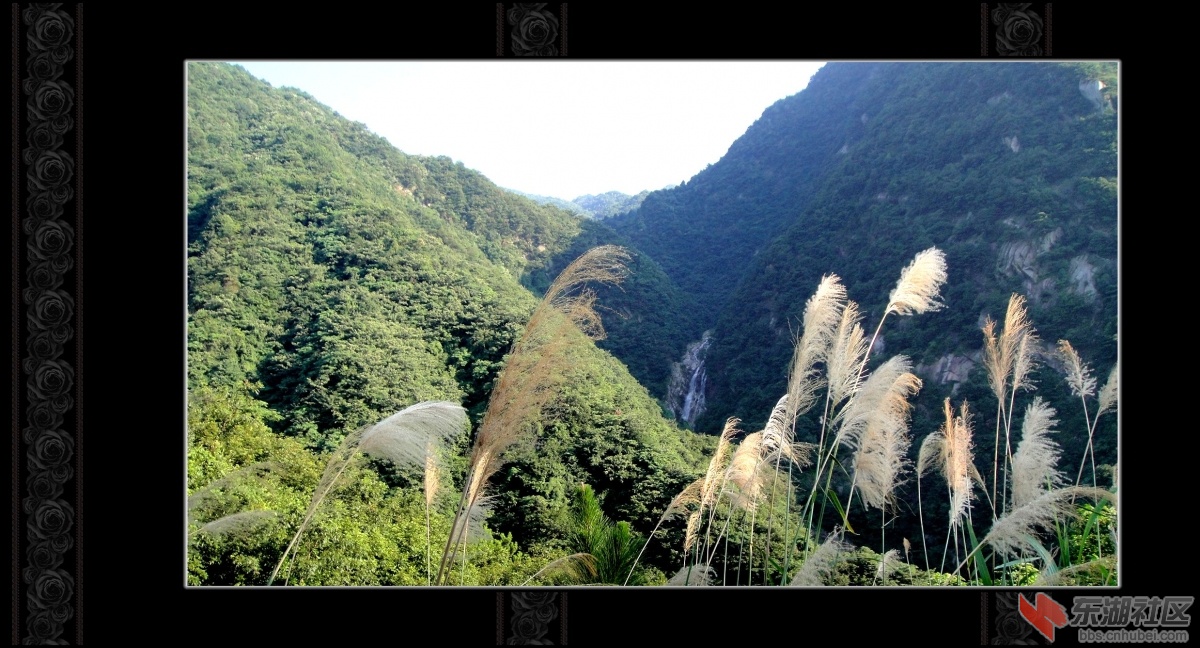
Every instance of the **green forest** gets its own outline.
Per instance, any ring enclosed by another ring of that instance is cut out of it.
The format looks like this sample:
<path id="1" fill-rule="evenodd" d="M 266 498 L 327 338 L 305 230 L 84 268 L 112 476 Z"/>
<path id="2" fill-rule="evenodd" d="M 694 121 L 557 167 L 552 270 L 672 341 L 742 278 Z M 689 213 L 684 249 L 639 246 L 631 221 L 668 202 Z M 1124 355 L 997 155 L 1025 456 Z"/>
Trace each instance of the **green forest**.
<path id="1" fill-rule="evenodd" d="M 450 158 L 409 155 L 296 88 L 275 88 L 232 64 L 190 63 L 187 102 L 187 584 L 194 586 L 699 586 L 944 586 L 1052 584 L 1118 586 L 1116 64 L 827 64 L 801 93 L 770 106 L 724 158 L 683 185 L 630 197 L 614 193 L 577 198 L 591 217 L 506 190 Z M 681 357 L 702 336 L 710 336 L 702 411 L 685 419 L 678 401 Z"/>

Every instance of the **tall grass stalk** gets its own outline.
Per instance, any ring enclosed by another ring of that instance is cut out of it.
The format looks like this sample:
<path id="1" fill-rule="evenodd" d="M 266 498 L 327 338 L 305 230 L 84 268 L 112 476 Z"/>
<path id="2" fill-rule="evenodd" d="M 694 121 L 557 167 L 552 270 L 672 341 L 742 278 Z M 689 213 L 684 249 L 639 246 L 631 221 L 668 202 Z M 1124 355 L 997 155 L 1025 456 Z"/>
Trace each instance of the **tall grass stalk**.
<path id="1" fill-rule="evenodd" d="M 415 404 L 373 425 L 360 428 L 347 436 L 331 455 L 301 524 L 285 550 L 267 582 L 271 585 L 301 537 L 310 524 L 322 503 L 333 489 L 340 477 L 351 464 L 360 451 L 390 460 L 398 466 L 412 466 L 424 461 L 427 449 L 441 441 L 450 439 L 462 432 L 466 417 L 465 409 L 456 403 L 445 401 L 432 401 Z"/>
<path id="2" fill-rule="evenodd" d="M 904 316 L 940 310 L 944 305 L 940 300 L 940 291 L 947 278 L 945 254 L 935 246 L 918 253 L 902 271 L 896 286 L 891 292 L 883 314 L 869 342 L 863 344 L 858 322 L 857 306 L 850 301 L 844 305 L 840 320 L 843 325 L 839 330 L 838 343 L 833 346 L 845 352 L 835 351 L 838 362 L 829 361 L 831 374 L 857 363 L 857 369 L 840 379 L 830 378 L 831 402 L 835 395 L 844 396 L 846 403 L 833 418 L 837 422 L 846 414 L 853 411 L 862 391 L 863 377 L 870 355 L 884 323 L 890 314 Z M 835 436 L 828 449 L 819 446 L 818 453 L 819 458 L 813 488 L 803 510 L 812 516 L 813 496 L 822 473 L 827 467 L 825 494 L 827 500 L 832 477 L 832 463 L 842 443 L 861 433 L 861 427 L 847 426 L 847 421 L 841 420 Z M 850 497 L 844 509 L 847 513 L 852 505 L 853 484 Z M 820 519 L 816 521 L 815 529 L 823 524 L 824 500 Z M 814 526 L 810 520 L 809 531 L 811 536 Z M 829 419 L 827 414 L 822 421 L 823 426 Z M 848 524 L 848 519 L 843 518 L 843 523 Z"/>
<path id="3" fill-rule="evenodd" d="M 505 451 L 520 439 L 557 391 L 570 365 L 565 354 L 577 330 L 596 340 L 604 338 L 602 322 L 594 307 L 597 294 L 586 286 L 592 283 L 617 285 L 625 278 L 629 253 L 618 246 L 607 245 L 590 249 L 566 267 L 553 282 L 532 315 L 522 334 L 514 344 L 491 396 L 472 449 L 455 522 L 444 550 L 436 581 L 443 584 L 446 566 L 452 564 L 466 531 L 465 517 L 480 496 L 484 486 L 505 462 Z"/>
<path id="4" fill-rule="evenodd" d="M 688 505 L 700 502 L 700 493 L 703 486 L 703 477 L 690 484 L 673 498 L 651 532 L 635 559 L 628 575 L 623 584 L 627 585 L 632 574 L 643 553 L 664 521 L 679 515 L 687 510 Z"/>

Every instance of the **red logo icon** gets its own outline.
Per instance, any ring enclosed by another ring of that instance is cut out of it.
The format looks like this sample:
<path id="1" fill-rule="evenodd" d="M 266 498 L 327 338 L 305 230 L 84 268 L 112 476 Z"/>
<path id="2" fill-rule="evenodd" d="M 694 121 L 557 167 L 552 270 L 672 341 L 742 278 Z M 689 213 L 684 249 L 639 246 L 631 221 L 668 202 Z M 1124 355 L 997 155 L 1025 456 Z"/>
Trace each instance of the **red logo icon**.
<path id="1" fill-rule="evenodd" d="M 1067 624 L 1068 618 L 1066 614 L 1066 608 L 1047 595 L 1039 592 L 1035 596 L 1036 605 L 1029 602 L 1023 595 L 1019 595 L 1018 608 L 1020 615 L 1044 636 L 1048 640 L 1053 642 L 1056 628 L 1064 628 Z"/>

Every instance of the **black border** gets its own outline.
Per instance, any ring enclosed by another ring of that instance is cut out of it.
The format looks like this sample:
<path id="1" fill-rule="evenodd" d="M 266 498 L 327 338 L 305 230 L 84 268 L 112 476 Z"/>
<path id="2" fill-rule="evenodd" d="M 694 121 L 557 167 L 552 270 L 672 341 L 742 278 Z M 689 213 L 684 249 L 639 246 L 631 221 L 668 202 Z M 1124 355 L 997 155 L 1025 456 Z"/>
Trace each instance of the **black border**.
<path id="1" fill-rule="evenodd" d="M 143 6 L 92 3 L 78 27 L 78 60 L 87 57 L 88 173 L 78 166 L 78 201 L 89 200 L 75 239 L 80 273 L 78 314 L 92 313 L 76 334 L 79 435 L 95 434 L 87 449 L 87 490 L 78 489 L 82 552 L 75 563 L 75 629 L 68 642 L 82 643 L 86 607 L 88 640 L 102 642 L 143 633 L 170 640 L 175 633 L 197 640 L 397 640 L 434 628 L 468 644 L 494 641 L 496 590 L 414 591 L 394 590 L 184 591 L 178 569 L 180 429 L 185 416 L 181 397 L 184 269 L 177 252 L 184 235 L 182 166 L 183 60 L 253 58 L 392 58 L 495 59 L 494 6 L 480 4 L 477 17 L 462 9 L 406 8 L 395 16 L 334 6 L 309 13 L 254 7 L 182 9 L 184 20 Z M 880 10 L 816 5 L 786 18 L 756 7 L 660 15 L 646 6 L 601 8 L 579 4 L 573 16 L 571 58 L 977 59 L 979 7 L 925 9 L 919 5 Z M 572 643 L 652 636 L 681 641 L 749 640 L 742 624 L 711 623 L 711 614 L 780 616 L 765 634 L 794 636 L 822 625 L 864 640 L 911 633 L 952 639 L 981 636 L 981 595 L 973 591 L 672 591 L 668 597 L 652 590 L 571 589 Z M 1055 18 L 1055 58 L 1121 58 L 1123 81 L 1137 73 L 1122 35 L 1138 32 L 1143 13 L 1115 17 L 1059 5 Z M 1184 572 L 1154 559 L 1156 540 L 1133 533 L 1124 542 L 1123 594 L 1180 594 Z M 1125 498 L 1136 497 L 1140 506 L 1126 513 L 1125 528 L 1157 528 L 1159 492 L 1126 478 Z M 1122 202 L 1128 206 L 1140 173 L 1130 162 L 1131 120 L 1122 116 Z M 1170 470 L 1166 459 L 1126 442 L 1121 463 L 1133 472 L 1152 465 L 1156 475 Z M 1137 233 L 1123 227 L 1123 255 L 1136 255 Z M 1138 76 L 1121 110 L 1138 112 Z M 1138 377 L 1136 355 L 1125 353 L 1125 372 Z M 1122 396 L 1123 405 L 1142 391 L 1131 381 Z M 1155 586 L 1151 570 L 1179 579 Z M 1126 305 L 1123 336 L 1128 346 L 1131 308 Z M 304 615 L 319 615 L 327 623 L 300 625 Z M 14 327 L 26 315 L 14 296 Z M 20 616 L 14 613 L 13 637 L 23 636 Z M 352 622 L 368 611 L 374 622 Z M 82 478 L 82 444 L 75 452 Z"/>

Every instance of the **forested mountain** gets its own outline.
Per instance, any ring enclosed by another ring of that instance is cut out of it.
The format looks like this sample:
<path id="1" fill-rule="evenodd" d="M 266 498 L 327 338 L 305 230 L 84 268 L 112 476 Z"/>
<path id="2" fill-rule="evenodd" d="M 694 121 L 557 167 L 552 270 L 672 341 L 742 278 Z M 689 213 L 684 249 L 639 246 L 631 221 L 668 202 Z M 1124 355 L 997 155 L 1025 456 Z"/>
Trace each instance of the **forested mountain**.
<path id="1" fill-rule="evenodd" d="M 1117 360 L 1117 76 L 1115 63 L 831 63 L 821 68 L 801 94 L 778 101 L 731 146 L 726 156 L 681 187 L 652 193 L 638 210 L 606 222 L 661 264 L 669 276 L 700 303 L 701 314 L 689 337 L 698 343 L 705 329 L 707 356 L 684 374 L 704 377 L 694 398 L 707 407 L 695 420 L 696 429 L 716 434 L 727 416 L 738 415 L 751 430 L 763 425 L 780 395 L 787 393 L 789 364 L 807 302 L 824 275 L 836 273 L 872 327 L 880 320 L 900 272 L 917 252 L 935 246 L 945 253 L 948 279 L 941 291 L 944 309 L 886 323 L 873 347 L 872 366 L 895 354 L 908 355 L 925 384 L 913 401 L 911 422 L 914 446 L 943 424 L 942 405 L 946 397 L 985 412 L 997 405 L 990 386 L 982 327 L 988 317 L 1003 323 L 1010 294 L 1023 295 L 1038 339 L 1032 346 L 1033 367 L 1014 408 L 1037 395 L 1057 408 L 1062 454 L 1078 462 L 1088 449 L 1090 420 L 1064 377 L 1070 373 L 1056 342 L 1067 339 L 1097 377 L 1107 376 Z M 1116 465 L 1116 419 L 1102 419 L 1094 436 L 1096 463 Z M 797 438 L 817 442 L 821 418 L 797 421 Z M 912 538 L 916 520 L 896 524 Z"/>
<path id="2" fill-rule="evenodd" d="M 891 578 L 886 549 L 910 538 L 947 538 L 921 553 L 944 569 L 894 577 L 904 584 L 1030 582 L 1037 575 L 998 561 L 1016 546 L 1002 534 L 1007 511 L 1045 500 L 1058 512 L 1070 484 L 1113 485 L 1118 446 L 1114 410 L 1117 379 L 1117 73 L 1115 63 L 830 63 L 800 93 L 771 105 L 721 159 L 682 185 L 629 197 L 614 192 L 576 199 L 595 219 L 506 191 L 449 158 L 410 156 L 293 88 L 276 89 L 232 65 L 191 64 L 188 73 L 188 313 L 190 582 L 265 584 L 292 544 L 291 584 L 424 584 L 458 524 L 454 500 L 478 458 L 476 443 L 519 341 L 531 332 L 541 297 L 591 249 L 623 246 L 624 282 L 593 287 L 608 338 L 596 342 L 572 333 L 552 364 L 563 378 L 489 483 L 489 522 L 478 521 L 450 583 L 595 582 L 601 553 L 639 582 L 694 583 L 866 584 Z M 427 500 L 430 470 L 378 458 L 329 473 L 358 429 L 427 400 L 460 403 L 470 420 L 441 453 L 443 495 Z M 975 425 L 975 487 L 960 460 L 962 483 L 914 492 L 934 460 L 947 475 L 950 439 Z M 886 452 L 872 446 L 878 420 L 860 412 L 868 393 L 890 375 L 902 407 Z M 1106 571 L 1113 556 L 1109 514 L 1097 503 L 1089 526 L 1072 538 Z M 841 533 L 855 544 L 879 547 L 819 568 L 812 558 L 846 552 Z M 976 506 L 980 542 L 972 549 L 963 533 L 962 502 Z M 855 359 L 835 399 L 836 346 Z M 991 568 L 952 566 L 989 545 Z M 1031 488 L 1018 492 L 1017 475 L 1034 463 L 1044 469 Z M 871 472 L 871 452 L 887 454 L 890 477 Z M 1081 566 L 1060 536 L 1063 571 Z M 823 298 L 844 324 L 818 317 Z M 638 569 L 628 554 L 648 539 Z M 1060 433 L 1045 443 L 1038 420 Z M 218 524 L 240 511 L 265 513 Z M 1013 448 L 1027 439 L 1026 450 L 1014 464 Z M 313 509 L 322 488 L 332 497 Z"/>
<path id="3" fill-rule="evenodd" d="M 193 582 L 263 582 L 287 542 L 285 529 L 304 513 L 302 492 L 316 486 L 317 463 L 352 431 L 421 401 L 445 400 L 463 404 L 478 420 L 509 350 L 549 281 L 549 265 L 576 243 L 586 224 L 576 216 L 502 191 L 477 173 L 447 159 L 408 156 L 295 89 L 275 89 L 233 65 L 192 63 L 188 70 L 188 263 L 189 487 L 200 493 L 264 461 L 276 467 L 265 477 L 240 486 L 246 493 L 192 511 L 198 524 L 253 504 L 277 508 L 281 520 L 250 540 L 229 547 L 200 533 L 201 550 L 193 554 Z M 704 441 L 665 422 L 656 403 L 615 358 L 581 339 L 554 417 L 543 422 L 565 448 L 563 457 L 515 459 L 521 482 L 501 488 L 502 499 L 538 499 L 537 511 L 497 510 L 495 530 L 515 532 L 524 550 L 565 535 L 561 525 L 574 482 L 593 483 L 608 509 L 642 528 L 698 470 Z M 414 486 L 399 472 L 362 470 L 358 475 L 366 506 L 410 506 Z M 564 462 L 579 434 L 593 435 L 603 429 L 605 450 Z M 399 558 L 353 576 L 365 583 L 386 583 L 401 566 Z M 331 582 L 340 567 L 312 565 L 305 583 Z M 462 479 L 463 457 L 451 457 L 446 484 Z M 341 511 L 343 526 L 364 513 L 351 507 Z M 530 537 L 521 525 L 536 527 L 541 535 Z M 631 285 L 643 282 L 634 264 Z M 346 551 L 370 551 L 370 541 Z M 464 429 L 459 452 L 471 439 Z M 495 549 L 512 553 L 512 541 Z M 657 474 L 653 482 L 632 479 Z"/>
<path id="4" fill-rule="evenodd" d="M 585 195 L 577 197 L 570 202 L 559 198 L 530 194 L 514 190 L 508 190 L 514 193 L 524 196 L 540 204 L 555 206 L 576 214 L 598 219 L 603 219 L 619 214 L 631 211 L 638 208 L 650 191 L 646 190 L 633 196 L 615 191 L 611 191 L 596 195 Z"/>
<path id="5" fill-rule="evenodd" d="M 911 64 L 837 63 L 824 66 L 801 94 L 778 101 L 732 145 L 726 156 L 681 187 L 652 193 L 639 210 L 607 222 L 662 265 L 668 276 L 699 300 L 703 314 L 690 339 L 698 340 L 703 329 L 715 329 L 708 357 L 708 411 L 696 424 L 714 433 L 728 414 L 762 422 L 781 391 L 799 316 L 823 274 L 838 273 L 870 318 L 878 319 L 900 269 L 920 250 L 936 245 L 947 253 L 949 269 L 944 311 L 894 324 L 882 333 L 882 347 L 925 365 L 932 384 L 979 385 L 982 318 L 1002 318 L 1010 292 L 1029 297 L 1032 318 L 1048 345 L 1067 338 L 1103 372 L 1116 360 L 1116 64 Z"/>
<path id="6" fill-rule="evenodd" d="M 633 196 L 619 192 L 612 191 L 596 195 L 586 195 L 575 198 L 573 202 L 587 211 L 593 218 L 602 219 L 631 211 L 639 207 L 649 193 L 648 189 Z"/>

